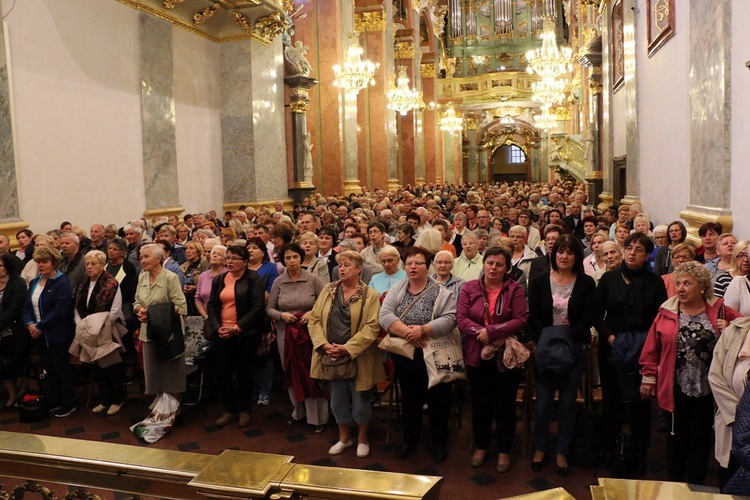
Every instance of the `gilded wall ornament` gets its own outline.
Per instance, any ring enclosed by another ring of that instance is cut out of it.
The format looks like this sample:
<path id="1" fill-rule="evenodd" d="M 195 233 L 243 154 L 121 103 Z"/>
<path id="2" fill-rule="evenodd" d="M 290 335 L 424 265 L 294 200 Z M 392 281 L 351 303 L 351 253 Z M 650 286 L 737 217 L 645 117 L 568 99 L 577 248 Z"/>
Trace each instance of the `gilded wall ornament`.
<path id="1" fill-rule="evenodd" d="M 200 11 L 193 15 L 193 25 L 198 25 L 213 17 L 220 10 L 220 6 L 217 2 L 210 7 L 208 7 Z"/>
<path id="2" fill-rule="evenodd" d="M 420 66 L 422 78 L 434 78 L 436 74 L 436 67 L 434 63 L 424 63 Z"/>
<path id="3" fill-rule="evenodd" d="M 394 53 L 395 59 L 413 59 L 415 54 L 415 45 L 411 42 L 395 42 L 395 51 Z"/>
<path id="4" fill-rule="evenodd" d="M 166 9 L 173 9 L 176 5 L 185 1 L 186 0 L 164 0 L 163 3 L 163 7 Z"/>
<path id="5" fill-rule="evenodd" d="M 260 38 L 271 41 L 285 30 L 287 26 L 286 21 L 279 12 L 275 12 L 267 16 L 257 19 L 253 28 L 253 34 Z"/>
<path id="6" fill-rule="evenodd" d="M 355 15 L 355 31 L 364 32 L 385 32 L 386 26 L 387 25 L 385 13 L 384 11 L 374 11 L 370 12 L 365 12 Z"/>
<path id="7" fill-rule="evenodd" d="M 309 108 L 309 102 L 303 100 L 291 101 L 290 106 L 292 113 L 301 114 L 306 114 Z"/>
<path id="8" fill-rule="evenodd" d="M 252 28 L 249 23 L 248 19 L 239 11 L 233 11 L 232 13 L 235 20 L 245 32 L 251 32 Z"/>

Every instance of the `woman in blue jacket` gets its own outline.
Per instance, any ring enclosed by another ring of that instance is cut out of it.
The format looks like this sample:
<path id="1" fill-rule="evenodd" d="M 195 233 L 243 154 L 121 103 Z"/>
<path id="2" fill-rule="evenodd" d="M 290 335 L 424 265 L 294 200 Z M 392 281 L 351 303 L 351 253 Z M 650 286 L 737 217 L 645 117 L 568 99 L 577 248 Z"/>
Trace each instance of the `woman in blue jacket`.
<path id="1" fill-rule="evenodd" d="M 74 376 L 69 360 L 70 356 L 68 350 L 74 336 L 74 311 L 71 285 L 67 277 L 56 269 L 63 258 L 57 249 L 50 247 L 41 247 L 34 252 L 33 257 L 38 266 L 39 276 L 31 281 L 23 312 L 23 320 L 32 338 L 40 343 L 39 349 L 44 369 L 47 371 L 47 397 L 51 408 L 50 414 L 57 417 L 66 417 L 76 410 L 76 404 L 74 392 Z"/>

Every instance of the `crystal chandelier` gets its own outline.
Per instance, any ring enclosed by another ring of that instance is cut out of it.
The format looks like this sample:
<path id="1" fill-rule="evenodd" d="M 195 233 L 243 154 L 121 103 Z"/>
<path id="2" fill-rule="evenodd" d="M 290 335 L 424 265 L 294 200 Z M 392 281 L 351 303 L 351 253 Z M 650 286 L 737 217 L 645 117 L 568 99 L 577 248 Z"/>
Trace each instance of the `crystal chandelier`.
<path id="1" fill-rule="evenodd" d="M 550 77 L 556 78 L 572 71 L 572 50 L 568 47 L 558 48 L 556 40 L 555 22 L 549 17 L 544 20 L 543 27 L 541 48 L 531 50 L 526 53 L 526 57 L 528 64 L 527 71 L 531 74 L 535 73 L 544 78 Z"/>
<path id="2" fill-rule="evenodd" d="M 543 107 L 549 107 L 561 103 L 565 96 L 565 91 L 566 82 L 563 78 L 545 77 L 541 81 L 532 83 L 531 87 L 533 94 L 532 99 L 541 103 Z"/>
<path id="3" fill-rule="evenodd" d="M 549 107 L 544 107 L 539 115 L 534 116 L 535 127 L 541 130 L 549 131 L 549 130 L 557 127 L 557 122 L 558 118 L 556 114 L 550 112 Z"/>
<path id="4" fill-rule="evenodd" d="M 439 119 L 440 129 L 444 131 L 451 132 L 457 132 L 463 130 L 463 117 L 456 114 L 454 107 L 451 102 L 447 107 L 446 111 Z"/>
<path id="5" fill-rule="evenodd" d="M 419 90 L 409 88 L 409 79 L 406 72 L 406 67 L 399 66 L 397 72 L 397 76 L 391 75 L 389 86 L 387 93 L 388 104 L 388 108 L 397 111 L 403 116 L 409 111 L 415 108 L 419 108 L 422 104 L 422 94 Z"/>
<path id="6" fill-rule="evenodd" d="M 349 45 L 343 67 L 340 65 L 335 65 L 333 69 L 335 76 L 334 86 L 338 86 L 349 92 L 356 93 L 370 85 L 376 84 L 373 78 L 375 71 L 379 68 L 379 64 L 375 64 L 368 60 L 360 60 L 364 50 L 360 46 L 358 40 L 358 32 L 352 32 L 349 36 Z"/>

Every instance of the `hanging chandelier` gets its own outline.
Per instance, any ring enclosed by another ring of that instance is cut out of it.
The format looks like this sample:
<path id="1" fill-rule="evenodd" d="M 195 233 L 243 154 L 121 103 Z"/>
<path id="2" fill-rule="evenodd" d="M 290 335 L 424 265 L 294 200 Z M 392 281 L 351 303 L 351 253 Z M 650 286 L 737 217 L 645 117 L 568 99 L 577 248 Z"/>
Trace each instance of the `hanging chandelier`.
<path id="1" fill-rule="evenodd" d="M 544 77 L 541 81 L 532 83 L 531 87 L 533 94 L 532 99 L 541 103 L 543 107 L 549 107 L 561 103 L 565 97 L 565 91 L 566 82 L 563 78 L 548 77 Z"/>
<path id="2" fill-rule="evenodd" d="M 556 78 L 572 71 L 572 50 L 568 47 L 558 48 L 556 40 L 555 22 L 550 17 L 546 17 L 543 23 L 543 31 L 541 36 L 542 42 L 541 48 L 531 50 L 526 53 L 526 58 L 528 62 L 527 71 L 531 74 L 535 73 L 544 78 L 550 77 Z"/>
<path id="3" fill-rule="evenodd" d="M 446 111 L 439 119 L 440 129 L 444 131 L 451 132 L 457 132 L 463 130 L 463 116 L 456 114 L 454 107 L 451 102 L 447 107 Z"/>
<path id="4" fill-rule="evenodd" d="M 556 114 L 550 112 L 550 107 L 544 107 L 539 115 L 534 116 L 535 127 L 541 130 L 549 131 L 550 130 L 557 127 L 558 118 Z"/>
<path id="5" fill-rule="evenodd" d="M 402 116 L 412 109 L 421 107 L 422 103 L 422 93 L 418 90 L 409 88 L 409 79 L 406 72 L 406 67 L 399 66 L 397 72 L 397 76 L 391 75 L 387 94 L 388 104 L 388 108 L 399 112 Z"/>
<path id="6" fill-rule="evenodd" d="M 360 60 L 364 51 L 359 44 L 358 39 L 359 33 L 355 31 L 349 35 L 349 44 L 343 67 L 340 65 L 335 65 L 333 69 L 335 77 L 334 86 L 340 87 L 349 92 L 356 93 L 370 85 L 376 84 L 373 77 L 375 71 L 379 68 L 379 64 L 375 64 L 368 60 Z"/>

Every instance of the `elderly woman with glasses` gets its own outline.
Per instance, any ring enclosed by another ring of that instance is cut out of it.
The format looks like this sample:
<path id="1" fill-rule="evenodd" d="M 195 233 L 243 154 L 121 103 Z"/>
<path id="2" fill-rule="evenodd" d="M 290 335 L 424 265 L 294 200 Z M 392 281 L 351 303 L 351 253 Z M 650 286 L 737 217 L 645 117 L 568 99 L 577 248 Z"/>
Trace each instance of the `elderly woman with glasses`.
<path id="1" fill-rule="evenodd" d="M 406 339 L 415 349 L 413 359 L 392 353 L 396 376 L 402 390 L 403 424 L 403 442 L 396 452 L 396 460 L 403 460 L 413 453 L 420 439 L 421 425 L 424 402 L 428 403 L 432 444 L 432 454 L 435 462 L 443 462 L 447 457 L 448 420 L 450 409 L 450 385 L 440 383 L 428 389 L 428 377 L 422 349 L 426 346 L 426 340 L 431 337 L 440 338 L 450 333 L 456 325 L 456 302 L 451 292 L 428 276 L 432 257 L 430 252 L 423 248 L 415 246 L 405 250 L 407 279 L 395 284 L 386 296 L 380 314 L 380 325 L 389 334 Z"/>
<path id="2" fill-rule="evenodd" d="M 727 287 L 724 296 L 724 300 L 726 305 L 738 311 L 744 316 L 750 316 L 750 279 L 747 278 L 750 271 L 750 259 L 748 255 L 750 252 L 750 242 L 746 241 L 741 241 L 735 246 L 733 258 L 735 262 L 734 276 L 731 282 Z"/>
<path id="3" fill-rule="evenodd" d="M 455 275 L 451 272 L 453 268 L 455 259 L 449 251 L 445 250 L 441 250 L 435 254 L 433 265 L 436 272 L 432 274 L 432 278 L 445 286 L 454 294 L 454 298 L 458 300 L 460 292 L 466 281 Z"/>
<path id="4" fill-rule="evenodd" d="M 387 292 L 396 283 L 407 278 L 405 270 L 401 268 L 400 263 L 401 254 L 396 247 L 389 245 L 385 245 L 380 251 L 378 257 L 380 263 L 384 270 L 381 272 L 373 275 L 368 285 L 375 290 L 381 296 Z"/>
<path id="5" fill-rule="evenodd" d="M 719 239 L 718 248 L 719 258 L 715 262 L 715 269 L 712 273 L 712 267 L 706 266 L 712 274 L 712 280 L 714 284 L 714 295 L 718 297 L 724 298 L 727 289 L 735 277 L 747 275 L 750 270 L 750 260 L 746 258 L 750 243 L 746 240 L 739 242 L 731 235 L 721 235 L 727 237 Z M 729 260 L 729 264 L 725 265 L 726 253 L 730 253 Z"/>
<path id="6" fill-rule="evenodd" d="M 676 249 L 673 254 L 673 261 L 677 266 L 673 274 L 677 293 L 660 307 L 659 312 L 650 329 L 640 357 L 642 380 L 640 388 L 641 395 L 646 401 L 656 396 L 660 408 L 671 414 L 671 431 L 667 437 L 667 460 L 669 481 L 704 484 L 710 451 L 714 416 L 714 400 L 708 378 L 713 353 L 719 337 L 729 322 L 740 317 L 736 311 L 723 305 L 722 299 L 714 298 L 709 271 L 702 264 L 692 261 L 678 263 Z"/>
<path id="7" fill-rule="evenodd" d="M 683 263 L 691 261 L 695 259 L 695 250 L 693 246 L 687 243 L 681 243 L 676 245 L 672 251 L 672 261 L 674 266 L 676 267 Z M 661 276 L 664 282 L 668 297 L 674 297 L 677 293 L 677 288 L 675 284 L 674 273 L 669 273 Z"/>
<path id="8" fill-rule="evenodd" d="M 667 228 L 668 243 L 659 247 L 654 258 L 654 274 L 661 275 L 670 273 L 674 268 L 671 258 L 673 249 L 676 245 L 684 242 L 687 236 L 687 231 L 683 223 L 679 221 L 672 221 Z"/>

